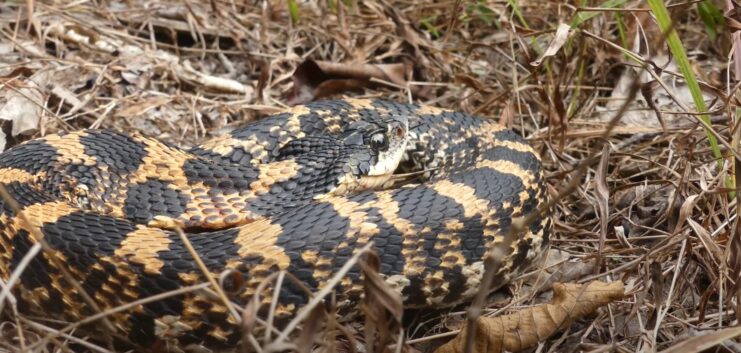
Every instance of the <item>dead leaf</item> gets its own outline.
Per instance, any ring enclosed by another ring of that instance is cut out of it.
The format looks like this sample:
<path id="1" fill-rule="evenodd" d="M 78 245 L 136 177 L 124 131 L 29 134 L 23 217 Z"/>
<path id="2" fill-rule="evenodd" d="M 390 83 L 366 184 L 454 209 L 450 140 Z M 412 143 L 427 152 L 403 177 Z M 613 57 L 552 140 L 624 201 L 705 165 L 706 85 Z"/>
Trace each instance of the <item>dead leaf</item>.
<path id="1" fill-rule="evenodd" d="M 323 326 L 318 324 L 307 324 L 301 332 L 296 342 L 298 347 L 297 352 L 300 353 L 310 353 L 313 349 L 313 342 L 319 341 L 323 333 L 322 330 Z M 326 321 L 326 313 L 323 306 L 317 306 L 312 308 L 306 322 L 309 323 L 318 323 Z"/>
<path id="2" fill-rule="evenodd" d="M 229 93 L 233 93 L 245 95 L 248 100 L 252 98 L 254 91 L 252 87 L 231 79 L 210 75 L 204 73 L 194 69 L 188 60 L 186 60 L 180 65 L 176 65 L 172 68 L 175 74 L 182 80 L 188 81 L 192 84 L 198 85 L 210 90 Z"/>
<path id="3" fill-rule="evenodd" d="M 25 78 L 29 77 L 33 74 L 34 70 L 30 68 L 25 66 L 20 67 L 16 68 L 11 72 L 7 74 L 0 77 L 0 85 L 12 84 L 14 80 L 16 82 L 20 76 Z"/>
<path id="4" fill-rule="evenodd" d="M 712 237 L 708 231 L 699 224 L 690 218 L 689 217 L 686 221 L 688 224 L 698 236 L 704 246 L 712 256 L 714 261 L 716 265 L 720 268 L 724 262 L 725 257 L 722 249 L 718 245 Z"/>
<path id="5" fill-rule="evenodd" d="M 51 70 L 43 70 L 37 72 L 23 82 L 22 87 L 15 87 L 19 85 L 7 86 L 3 89 L 7 92 L 5 105 L 0 110 L 0 119 L 12 122 L 11 134 L 13 137 L 23 134 L 32 134 L 37 130 L 41 117 L 43 111 L 44 101 L 43 87 L 47 85 L 50 80 L 52 75 Z M 6 142 L 5 136 L 1 136 L 0 145 L 0 151 L 4 150 Z"/>
<path id="6" fill-rule="evenodd" d="M 404 88 L 407 84 L 406 76 L 407 70 L 405 64 L 384 64 L 336 63 L 307 59 L 295 69 L 293 76 L 294 84 L 286 102 L 290 105 L 294 105 L 307 103 L 315 99 L 347 91 L 355 91 L 378 85 L 373 79 L 385 81 Z M 417 92 L 412 88 L 412 95 Z"/>
<path id="7" fill-rule="evenodd" d="M 556 33 L 545 52 L 541 55 L 542 56 L 529 64 L 536 67 L 541 65 L 545 58 L 555 55 L 565 43 L 567 40 L 571 31 L 571 26 L 562 22 L 557 29 Z"/>
<path id="8" fill-rule="evenodd" d="M 572 255 L 565 251 L 552 248 L 543 256 L 542 263 L 537 267 L 543 270 L 538 271 L 534 271 L 532 275 L 527 276 L 523 284 L 523 290 L 533 296 L 535 291 L 539 292 L 551 290 L 554 284 L 561 282 L 566 282 L 575 281 L 594 273 L 597 263 L 596 259 L 592 258 L 579 258 L 571 259 Z"/>
<path id="9" fill-rule="evenodd" d="M 151 97 L 147 97 L 142 99 L 138 102 L 133 103 L 116 112 L 116 116 L 128 118 L 139 116 L 143 114 L 152 109 L 154 109 L 171 102 L 173 98 L 166 96 L 153 96 Z"/>
<path id="10" fill-rule="evenodd" d="M 692 195 L 687 197 L 680 209 L 678 220 L 676 226 L 675 224 L 674 233 L 679 233 L 684 225 L 687 219 L 693 214 L 693 210 L 700 195 Z"/>
<path id="11" fill-rule="evenodd" d="M 381 352 L 389 343 L 393 342 L 393 334 L 401 329 L 403 310 L 402 300 L 398 292 L 392 290 L 380 276 L 378 272 L 379 271 L 380 261 L 377 255 L 373 252 L 369 252 L 359 263 L 363 273 L 365 294 L 362 304 L 362 309 L 365 314 L 366 320 L 366 352 L 370 353 L 375 352 Z"/>
<path id="12" fill-rule="evenodd" d="M 554 283 L 554 297 L 551 303 L 543 304 L 534 307 L 521 310 L 513 314 L 494 318 L 481 317 L 478 319 L 473 352 L 486 352 L 490 353 L 507 351 L 517 352 L 533 346 L 579 319 L 592 314 L 600 307 L 624 297 L 624 287 L 621 281 L 607 283 L 595 281 L 585 285 Z M 438 349 L 434 353 L 463 353 L 466 342 L 466 329 L 462 329 L 459 335 Z"/>
<path id="13" fill-rule="evenodd" d="M 505 103 L 505 106 L 501 113 L 499 121 L 500 124 L 511 128 L 513 126 L 517 112 L 514 101 L 512 99 L 508 99 Z"/>
<path id="14" fill-rule="evenodd" d="M 492 89 L 474 77 L 470 75 L 466 74 L 457 74 L 454 81 L 456 84 L 460 84 L 465 85 L 474 89 L 479 93 L 488 93 L 492 92 Z"/>
<path id="15" fill-rule="evenodd" d="M 596 270 L 600 269 L 602 262 L 602 254 L 604 250 L 608 227 L 609 217 L 609 189 L 607 185 L 607 177 L 610 153 L 610 145 L 606 143 L 603 147 L 602 154 L 595 181 L 595 193 L 599 211 L 600 225 L 600 235 L 598 253 L 597 252 L 598 264 Z"/>

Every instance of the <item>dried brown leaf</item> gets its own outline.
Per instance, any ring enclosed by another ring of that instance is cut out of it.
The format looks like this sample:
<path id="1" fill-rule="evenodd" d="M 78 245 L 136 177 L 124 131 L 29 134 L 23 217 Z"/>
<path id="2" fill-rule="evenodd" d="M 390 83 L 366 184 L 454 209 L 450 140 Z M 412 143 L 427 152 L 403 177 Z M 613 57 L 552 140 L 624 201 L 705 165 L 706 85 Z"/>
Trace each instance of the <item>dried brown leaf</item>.
<path id="1" fill-rule="evenodd" d="M 692 229 L 697 234 L 704 246 L 712 256 L 715 263 L 719 268 L 724 262 L 725 256 L 722 249 L 717 245 L 715 241 L 707 230 L 703 228 L 700 224 L 691 219 L 687 219 L 687 222 Z"/>
<path id="2" fill-rule="evenodd" d="M 486 85 L 476 78 L 471 75 L 465 74 L 457 74 L 455 77 L 455 84 L 462 84 L 472 88 L 478 92 L 483 93 L 490 93 L 492 89 L 486 86 Z"/>
<path id="3" fill-rule="evenodd" d="M 21 66 L 16 68 L 12 71 L 6 75 L 0 76 L 0 85 L 13 84 L 13 81 L 17 81 L 20 76 L 25 78 L 29 77 L 33 74 L 34 70 L 30 68 L 25 66 Z"/>
<path id="4" fill-rule="evenodd" d="M 508 99 L 502 112 L 500 115 L 499 123 L 503 125 L 503 126 L 512 127 L 515 120 L 515 117 L 517 112 L 514 103 L 512 99 Z"/>
<path id="5" fill-rule="evenodd" d="M 43 70 L 37 72 L 23 82 L 23 87 L 16 88 L 12 86 L 8 86 L 4 88 L 7 92 L 5 104 L 0 109 L 0 119 L 12 122 L 12 126 L 11 135 L 15 137 L 21 134 L 32 134 L 37 130 L 43 112 L 44 102 L 44 94 L 42 90 L 49 82 L 52 76 L 52 70 Z M 5 146 L 5 135 L 2 133 L 0 141 L 0 151 L 4 150 Z"/>
<path id="6" fill-rule="evenodd" d="M 367 87 L 377 86 L 373 79 L 389 82 L 402 87 L 407 85 L 406 77 L 407 67 L 403 64 L 386 64 L 336 63 L 307 59 L 294 70 L 293 79 L 294 85 L 288 97 L 288 104 L 292 105 L 308 103 L 312 100 L 347 91 L 357 91 Z"/>
<path id="7" fill-rule="evenodd" d="M 135 103 L 133 103 L 118 111 L 114 114 L 117 116 L 128 118 L 139 116 L 152 109 L 155 109 L 172 101 L 172 98 L 167 96 L 154 96 L 152 97 L 147 97 Z"/>
<path id="8" fill-rule="evenodd" d="M 551 303 L 543 304 L 534 307 L 521 310 L 513 314 L 495 318 L 482 317 L 478 319 L 473 352 L 501 352 L 505 351 L 516 352 L 533 346 L 579 319 L 591 314 L 599 308 L 609 303 L 620 299 L 625 295 L 622 281 L 606 283 L 595 281 L 585 285 L 571 284 L 554 284 L 554 297 Z M 463 353 L 466 341 L 464 328 L 458 336 L 435 351 L 437 353 Z"/>
<path id="9" fill-rule="evenodd" d="M 412 55 L 416 61 L 415 64 L 427 69 L 430 71 L 435 71 L 431 64 L 429 59 L 424 54 L 421 48 L 429 48 L 434 46 L 412 26 L 410 21 L 400 12 L 396 9 L 398 8 L 386 1 L 380 1 L 383 6 L 383 10 L 393 21 L 397 28 L 397 34 L 404 39 L 404 43 L 408 45 Z"/>
<path id="10" fill-rule="evenodd" d="M 692 211 L 696 204 L 698 199 L 699 195 L 691 195 L 685 200 L 680 209 L 679 216 L 673 233 L 678 233 L 684 225 L 687 219 L 692 215 Z"/>
<path id="11" fill-rule="evenodd" d="M 206 89 L 215 91 L 240 94 L 245 95 L 248 99 L 252 99 L 254 93 L 254 89 L 251 86 L 245 85 L 235 80 L 206 74 L 193 68 L 189 61 L 185 60 L 181 65 L 175 65 L 172 67 L 175 74 L 177 75 L 179 79 L 190 82 L 192 84 L 201 86 Z"/>
<path id="12" fill-rule="evenodd" d="M 596 198 L 598 203 L 600 219 L 600 236 L 598 252 L 598 268 L 601 267 L 602 259 L 602 253 L 604 250 L 607 233 L 609 217 L 609 198 L 610 194 L 607 184 L 607 177 L 610 152 L 610 148 L 609 144 L 604 144 L 599 166 L 597 172 L 595 190 Z"/>
<path id="13" fill-rule="evenodd" d="M 545 58 L 555 55 L 566 42 L 571 32 L 571 26 L 562 22 L 557 29 L 556 33 L 554 37 L 551 41 L 548 47 L 541 57 L 535 60 L 530 63 L 531 65 L 536 67 L 541 65 Z"/>
<path id="14" fill-rule="evenodd" d="M 296 341 L 298 347 L 297 351 L 300 353 L 310 353 L 314 349 L 313 344 L 322 334 L 323 323 L 325 322 L 326 313 L 323 306 L 317 306 L 312 309 L 300 334 Z"/>
<path id="15" fill-rule="evenodd" d="M 527 277 L 523 284 L 526 291 L 528 286 L 533 290 L 537 290 L 538 292 L 550 290 L 555 283 L 576 281 L 584 277 L 594 273 L 597 263 L 596 259 L 592 258 L 581 258 L 571 259 L 571 254 L 562 250 L 551 248 L 543 259 L 543 264 L 538 267 L 543 269 L 539 271 L 534 271 L 533 275 Z"/>
<path id="16" fill-rule="evenodd" d="M 378 352 L 383 351 L 384 347 L 393 341 L 393 333 L 398 332 L 402 322 L 403 308 L 402 300 L 399 294 L 388 286 L 378 273 L 380 264 L 380 260 L 375 253 L 369 252 L 359 263 L 361 267 L 364 278 L 365 295 L 362 304 L 362 309 L 366 317 L 366 352 Z"/>

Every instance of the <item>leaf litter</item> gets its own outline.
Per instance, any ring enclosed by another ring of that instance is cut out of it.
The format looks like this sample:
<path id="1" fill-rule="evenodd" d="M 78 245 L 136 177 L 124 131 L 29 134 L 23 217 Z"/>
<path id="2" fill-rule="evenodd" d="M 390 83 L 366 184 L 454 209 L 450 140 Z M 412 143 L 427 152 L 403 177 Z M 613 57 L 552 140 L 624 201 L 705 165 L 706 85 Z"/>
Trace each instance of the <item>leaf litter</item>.
<path id="1" fill-rule="evenodd" d="M 739 285 L 737 198 L 729 197 L 727 180 L 738 168 L 730 158 L 719 171 L 690 100 L 643 2 L 620 2 L 623 8 L 609 9 L 615 2 L 588 1 L 582 8 L 558 1 L 471 2 L 371 1 L 293 2 L 299 11 L 292 14 L 287 1 L 225 2 L 132 1 L 85 2 L 32 1 L 0 3 L 0 114 L 3 148 L 49 133 L 92 127 L 144 133 L 183 147 L 195 145 L 290 105 L 325 97 L 360 96 L 412 101 L 473 113 L 502 121 L 527 137 L 542 154 L 554 211 L 555 230 L 548 259 L 491 296 L 483 309 L 475 345 L 495 344 L 500 331 L 490 329 L 494 323 L 514 323 L 509 332 L 524 338 L 508 349 L 537 345 L 524 351 L 697 351 L 715 346 L 718 351 L 738 351 L 739 339 L 736 331 Z M 399 304 L 375 276 L 372 256 L 359 260 L 368 278 L 365 314 L 348 317 L 333 312 L 330 298 L 323 314 L 315 307 L 305 313 L 305 322 L 323 322 L 322 326 L 299 324 L 296 337 L 251 337 L 244 351 L 290 346 L 301 351 L 381 351 L 432 352 L 446 342 L 456 351 L 467 305 L 442 310 L 405 311 L 401 325 Z M 712 126 L 726 146 L 738 146 L 736 69 L 739 61 L 729 60 L 730 42 L 740 37 L 719 31 L 719 41 L 709 41 L 696 7 L 681 3 L 671 7 L 677 29 L 689 53 L 712 113 Z M 111 351 L 94 340 L 75 336 L 43 320 L 16 315 L 9 297 L 0 324 L 0 353 L 24 346 L 50 350 Z M 609 295 L 601 307 L 560 321 L 510 319 L 564 306 L 561 298 L 580 298 L 583 289 L 619 280 L 626 284 L 625 296 Z M 247 338 L 254 327 L 267 324 L 266 318 L 251 316 L 249 308 L 240 308 Z M 725 12 L 731 31 L 737 31 L 735 4 Z"/>

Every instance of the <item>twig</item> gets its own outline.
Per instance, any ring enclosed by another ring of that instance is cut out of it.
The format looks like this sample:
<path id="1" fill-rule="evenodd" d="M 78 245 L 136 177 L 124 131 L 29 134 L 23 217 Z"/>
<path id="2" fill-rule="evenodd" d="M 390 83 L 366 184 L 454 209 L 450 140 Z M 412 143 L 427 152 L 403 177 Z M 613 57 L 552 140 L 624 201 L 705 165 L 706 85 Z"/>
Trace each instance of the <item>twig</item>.
<path id="1" fill-rule="evenodd" d="M 176 231 L 180 237 L 181 240 L 203 274 L 204 276 L 211 285 L 212 289 L 215 291 L 222 302 L 227 308 L 232 316 L 238 324 L 241 320 L 241 317 L 232 304 L 221 287 L 206 266 L 183 231 L 180 227 L 176 227 Z"/>
<path id="2" fill-rule="evenodd" d="M 369 242 L 355 253 L 324 286 L 309 302 L 300 309 L 296 315 L 275 340 L 268 346 L 270 347 L 283 344 L 293 331 L 311 312 L 334 288 L 342 279 L 347 273 L 358 261 L 360 257 L 371 249 L 373 245 L 373 242 Z"/>

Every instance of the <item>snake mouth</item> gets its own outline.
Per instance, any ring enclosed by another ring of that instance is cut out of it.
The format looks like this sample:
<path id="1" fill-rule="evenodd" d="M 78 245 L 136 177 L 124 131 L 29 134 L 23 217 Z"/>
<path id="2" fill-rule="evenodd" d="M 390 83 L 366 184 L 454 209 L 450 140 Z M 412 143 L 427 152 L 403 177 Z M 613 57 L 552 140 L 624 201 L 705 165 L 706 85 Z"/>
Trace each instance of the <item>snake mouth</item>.
<path id="1" fill-rule="evenodd" d="M 397 164 L 394 169 L 388 168 L 386 173 L 375 175 L 367 175 L 360 178 L 355 182 L 358 184 L 356 190 L 378 190 L 396 188 L 406 184 L 417 184 L 429 180 L 437 168 L 434 165 L 434 159 L 428 156 L 425 149 L 418 144 L 407 142 L 407 148 L 403 151 Z"/>
<path id="2" fill-rule="evenodd" d="M 410 183 L 420 183 L 429 180 L 435 173 L 439 167 L 438 161 L 442 159 L 442 155 L 435 155 L 435 153 L 415 132 L 411 131 L 408 134 L 406 148 L 397 167 L 390 178 L 394 180 L 394 186 Z M 442 153 L 440 150 L 436 153 Z"/>

